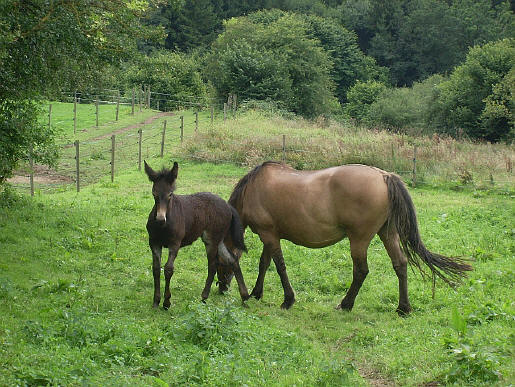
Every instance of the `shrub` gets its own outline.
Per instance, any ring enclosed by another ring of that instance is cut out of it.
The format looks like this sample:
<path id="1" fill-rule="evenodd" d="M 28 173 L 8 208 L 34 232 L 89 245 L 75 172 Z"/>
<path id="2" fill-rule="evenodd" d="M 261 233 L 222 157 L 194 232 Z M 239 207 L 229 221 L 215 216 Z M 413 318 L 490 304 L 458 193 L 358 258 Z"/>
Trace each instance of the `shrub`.
<path id="1" fill-rule="evenodd" d="M 500 41 L 471 48 L 464 63 L 456 68 L 448 80 L 440 84 L 438 101 L 435 107 L 435 122 L 441 131 L 455 135 L 456 129 L 462 129 L 469 137 L 491 141 L 508 140 L 513 134 L 513 79 L 513 75 L 508 75 L 515 65 L 515 39 L 505 39 Z"/>
<path id="2" fill-rule="evenodd" d="M 349 117 L 356 119 L 360 121 L 364 120 L 367 116 L 371 105 L 376 101 L 380 94 L 386 90 L 386 87 L 383 83 L 375 81 L 370 81 L 364 82 L 358 81 L 354 86 L 350 88 L 347 94 L 347 98 L 348 102 L 345 106 L 344 111 Z"/>
<path id="3" fill-rule="evenodd" d="M 150 86 L 152 93 L 156 93 L 158 97 L 151 100 L 152 107 L 156 109 L 159 98 L 159 92 L 162 93 L 159 106 L 160 110 L 167 110 L 176 108 L 184 101 L 192 101 L 193 104 L 207 104 L 207 87 L 202 80 L 200 73 L 200 66 L 197 60 L 193 56 L 179 53 L 169 52 L 158 52 L 152 55 L 141 57 L 128 67 L 126 78 L 127 85 L 131 88 L 135 86 L 139 87 L 144 84 Z"/>

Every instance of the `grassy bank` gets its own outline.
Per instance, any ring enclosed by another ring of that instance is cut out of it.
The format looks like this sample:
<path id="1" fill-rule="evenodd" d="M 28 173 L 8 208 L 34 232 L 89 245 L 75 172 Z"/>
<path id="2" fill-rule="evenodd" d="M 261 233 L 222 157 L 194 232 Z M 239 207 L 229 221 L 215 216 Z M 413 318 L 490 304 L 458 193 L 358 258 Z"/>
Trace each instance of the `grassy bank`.
<path id="1" fill-rule="evenodd" d="M 311 122 L 300 119 L 285 119 L 278 117 L 271 117 L 257 111 L 249 111 L 223 123 L 216 125 L 209 131 L 201 131 L 184 145 L 190 157 L 210 161 L 224 160 L 239 163 L 246 166 L 253 166 L 270 159 L 282 160 L 299 169 L 318 169 L 331 166 L 352 163 L 363 163 L 398 173 L 411 182 L 413 175 L 413 159 L 416 158 L 416 183 L 421 183 L 451 186 L 466 186 L 485 189 L 512 190 L 515 186 L 513 167 L 515 160 L 515 147 L 510 145 L 479 143 L 464 140 L 458 141 L 449 137 L 434 136 L 430 137 L 412 137 L 379 130 L 374 131 L 354 126 L 328 121 Z"/>
<path id="2" fill-rule="evenodd" d="M 298 301 L 290 311 L 279 310 L 283 292 L 274 267 L 268 272 L 262 301 L 250 300 L 242 307 L 234 283 L 228 295 L 219 296 L 214 288 L 205 306 L 198 301 L 207 270 L 204 248 L 200 241 L 180 251 L 172 284 L 172 306 L 169 311 L 152 309 L 151 255 L 146 242 L 145 219 L 153 203 L 146 175 L 135 170 L 120 173 L 114 184 L 107 178 L 84 188 L 79 194 L 72 191 L 37 195 L 32 199 L 4 190 L 0 202 L 0 251 L 0 385 L 236 385 L 410 385 L 433 383 L 464 385 L 509 385 L 515 382 L 514 346 L 515 308 L 513 297 L 515 246 L 513 224 L 515 216 L 512 197 L 489 191 L 479 193 L 440 191 L 427 187 L 410 190 L 418 212 L 422 237 L 430 249 L 449 255 L 473 256 L 475 269 L 456 291 L 437 281 L 435 300 L 431 296 L 431 284 L 423 281 L 417 273 L 409 272 L 409 292 L 414 312 L 407 318 L 400 318 L 394 312 L 398 300 L 397 280 L 388 257 L 379 240 L 375 238 L 369 250 L 370 272 L 350 314 L 334 310 L 350 284 L 352 267 L 347 240 L 325 249 L 311 250 L 283 242 L 286 265 Z M 177 194 L 209 190 L 227 199 L 234 184 L 249 169 L 228 164 L 198 163 L 182 159 L 175 156 L 149 160 L 155 168 L 178 159 L 180 166 Z M 250 289 L 256 279 L 261 243 L 249 230 L 245 238 L 250 252 L 242 258 L 242 272 Z"/>

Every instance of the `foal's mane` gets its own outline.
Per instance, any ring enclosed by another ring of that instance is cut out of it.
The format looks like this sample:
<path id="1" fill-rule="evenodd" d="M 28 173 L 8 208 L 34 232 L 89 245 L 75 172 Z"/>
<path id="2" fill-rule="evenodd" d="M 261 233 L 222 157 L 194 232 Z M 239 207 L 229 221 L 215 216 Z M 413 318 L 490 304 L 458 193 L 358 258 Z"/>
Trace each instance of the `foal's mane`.
<path id="1" fill-rule="evenodd" d="M 284 165 L 279 162 L 273 161 L 267 161 L 259 165 L 254 168 L 248 173 L 243 177 L 242 177 L 236 185 L 229 199 L 228 203 L 234 207 L 235 207 L 240 200 L 247 186 L 261 171 L 265 167 L 269 165 L 278 165 L 276 166 Z"/>

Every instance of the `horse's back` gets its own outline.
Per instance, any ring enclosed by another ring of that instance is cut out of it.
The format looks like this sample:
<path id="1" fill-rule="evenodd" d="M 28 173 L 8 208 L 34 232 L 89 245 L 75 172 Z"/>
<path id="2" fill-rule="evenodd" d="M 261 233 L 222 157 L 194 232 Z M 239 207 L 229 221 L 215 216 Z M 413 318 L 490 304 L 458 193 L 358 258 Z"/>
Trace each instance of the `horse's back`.
<path id="1" fill-rule="evenodd" d="M 388 209 L 388 195 L 384 177 L 387 173 L 379 169 L 361 165 L 347 165 L 312 171 L 299 171 L 283 165 L 273 164 L 268 166 L 253 180 L 252 189 L 247 189 L 243 213 L 251 228 L 262 229 L 270 228 L 281 238 L 290 240 L 295 243 L 311 247 L 320 247 L 332 244 L 351 234 L 365 233 L 372 229 L 376 232 L 386 220 Z"/>

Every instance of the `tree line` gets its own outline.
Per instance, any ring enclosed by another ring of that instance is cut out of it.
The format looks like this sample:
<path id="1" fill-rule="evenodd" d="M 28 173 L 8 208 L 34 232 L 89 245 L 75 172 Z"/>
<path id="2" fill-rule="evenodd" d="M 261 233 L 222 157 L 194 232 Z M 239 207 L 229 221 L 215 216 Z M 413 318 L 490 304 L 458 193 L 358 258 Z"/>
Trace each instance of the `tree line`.
<path id="1" fill-rule="evenodd" d="M 226 98 L 233 93 L 241 99 L 254 100 L 278 110 L 311 118 L 324 115 L 344 120 L 353 119 L 365 125 L 418 133 L 438 132 L 454 135 L 459 131 L 473 138 L 491 141 L 512 141 L 514 137 L 515 37 L 514 5 L 508 0 L 314 0 L 169 0 L 25 1 L 5 0 L 0 9 L 0 181 L 4 180 L 30 148 L 36 161 L 51 163 L 57 158 L 51 130 L 38 123 L 38 100 L 50 97 L 62 89 L 112 88 L 131 89 L 134 85 L 149 84 L 153 91 L 202 99 L 210 97 Z"/>

